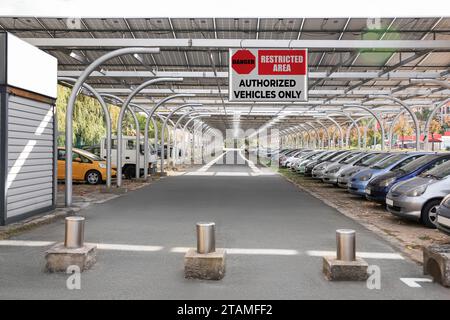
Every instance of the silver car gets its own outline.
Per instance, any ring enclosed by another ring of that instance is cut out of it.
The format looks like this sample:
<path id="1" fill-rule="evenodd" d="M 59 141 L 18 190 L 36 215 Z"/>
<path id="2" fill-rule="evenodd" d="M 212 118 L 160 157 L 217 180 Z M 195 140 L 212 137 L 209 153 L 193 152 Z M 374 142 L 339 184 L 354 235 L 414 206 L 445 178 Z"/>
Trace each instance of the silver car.
<path id="1" fill-rule="evenodd" d="M 390 154 L 386 153 L 370 153 L 358 161 L 352 166 L 344 169 L 340 172 L 337 181 L 338 186 L 342 188 L 348 188 L 348 183 L 353 175 L 366 168 L 386 158 Z"/>
<path id="2" fill-rule="evenodd" d="M 333 184 L 337 186 L 338 178 L 343 171 L 348 168 L 353 167 L 354 164 L 369 154 L 365 152 L 357 152 L 342 160 L 327 167 L 326 171 L 324 173 L 322 180 L 324 182 Z"/>
<path id="3" fill-rule="evenodd" d="M 328 161 L 325 161 L 319 164 L 313 168 L 312 173 L 312 177 L 315 179 L 322 179 L 323 175 L 329 165 L 336 163 L 346 158 L 351 154 L 354 152 L 350 151 L 345 151 L 337 156 L 332 158 Z"/>
<path id="4" fill-rule="evenodd" d="M 450 193 L 450 161 L 447 161 L 411 179 L 398 183 L 391 188 L 386 197 L 387 210 L 394 215 L 419 221 L 428 227 L 432 228 L 436 228 L 437 210 L 442 199 Z"/>

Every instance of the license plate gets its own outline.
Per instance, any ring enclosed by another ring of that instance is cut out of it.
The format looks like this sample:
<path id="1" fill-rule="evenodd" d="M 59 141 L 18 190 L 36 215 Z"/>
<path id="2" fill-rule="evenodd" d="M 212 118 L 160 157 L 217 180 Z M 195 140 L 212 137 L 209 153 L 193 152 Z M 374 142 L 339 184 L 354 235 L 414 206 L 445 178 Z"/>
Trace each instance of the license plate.
<path id="1" fill-rule="evenodd" d="M 442 225 L 449 227 L 450 227 L 450 219 L 442 216 L 438 216 L 438 218 L 437 222 Z"/>
<path id="2" fill-rule="evenodd" d="M 371 190 L 369 189 L 365 189 L 365 193 L 369 195 L 371 194 Z"/>
<path id="3" fill-rule="evenodd" d="M 389 199 L 386 199 L 386 204 L 390 206 L 393 206 L 394 204 L 393 200 Z"/>

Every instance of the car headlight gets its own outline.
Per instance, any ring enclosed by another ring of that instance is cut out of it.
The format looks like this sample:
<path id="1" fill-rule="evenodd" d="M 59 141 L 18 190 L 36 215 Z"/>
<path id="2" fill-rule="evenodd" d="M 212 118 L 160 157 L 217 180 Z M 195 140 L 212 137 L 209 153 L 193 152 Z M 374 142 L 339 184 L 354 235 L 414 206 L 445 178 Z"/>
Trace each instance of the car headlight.
<path id="1" fill-rule="evenodd" d="M 450 195 L 448 195 L 442 200 L 441 205 L 442 205 L 448 208 L 450 208 Z"/>
<path id="2" fill-rule="evenodd" d="M 372 174 L 367 174 L 365 175 L 360 177 L 359 180 L 362 181 L 368 181 L 372 176 Z"/>
<path id="3" fill-rule="evenodd" d="M 331 169 L 327 172 L 331 174 L 338 172 L 336 171 L 339 171 L 339 168 L 334 168 L 332 169 Z"/>
<path id="4" fill-rule="evenodd" d="M 407 192 L 406 195 L 410 197 L 415 197 L 420 196 L 426 191 L 427 187 L 427 185 L 424 185 L 420 186 Z"/>
<path id="5" fill-rule="evenodd" d="M 396 180 L 396 178 L 394 177 L 390 177 L 392 178 L 388 178 L 383 180 L 378 184 L 382 187 L 386 187 Z"/>
<path id="6" fill-rule="evenodd" d="M 104 163 L 99 163 L 99 167 L 105 169 L 106 169 L 106 164 Z"/>

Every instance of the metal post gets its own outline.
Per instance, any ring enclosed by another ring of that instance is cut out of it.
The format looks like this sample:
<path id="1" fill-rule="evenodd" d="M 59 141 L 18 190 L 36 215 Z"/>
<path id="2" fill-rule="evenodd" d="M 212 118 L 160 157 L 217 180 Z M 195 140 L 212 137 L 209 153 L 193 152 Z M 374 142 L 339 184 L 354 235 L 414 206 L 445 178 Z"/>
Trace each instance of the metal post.
<path id="1" fill-rule="evenodd" d="M 360 105 L 344 105 L 342 109 L 355 108 L 359 108 L 364 110 L 368 112 L 375 118 L 378 123 L 380 127 L 381 133 L 381 150 L 384 150 L 385 148 L 385 130 L 383 124 L 379 115 L 370 109 L 364 106 Z"/>
<path id="2" fill-rule="evenodd" d="M 197 240 L 197 252 L 201 254 L 205 254 L 215 252 L 216 248 L 215 247 L 215 222 L 201 222 L 196 224 Z"/>
<path id="3" fill-rule="evenodd" d="M 337 260 L 344 261 L 356 261 L 356 234 L 354 230 L 348 229 L 337 229 L 336 232 L 337 256 Z"/>
<path id="4" fill-rule="evenodd" d="M 160 148 L 161 152 L 160 172 L 163 173 L 164 171 L 164 150 L 165 130 L 167 123 L 168 119 L 170 119 L 173 114 L 178 111 L 184 108 L 189 107 L 198 107 L 203 105 L 201 104 L 192 103 L 188 103 L 180 106 L 171 111 L 166 118 L 162 126 L 161 135 L 161 144 Z M 168 143 L 167 148 L 168 148 L 167 153 L 169 157 L 170 148 L 170 143 Z"/>
<path id="5" fill-rule="evenodd" d="M 190 118 L 183 127 L 183 131 L 186 132 L 186 130 L 189 124 L 193 121 L 200 118 L 206 117 L 210 117 L 212 115 L 201 115 Z M 185 152 L 183 152 L 182 157 L 182 163 L 185 163 L 186 156 L 187 152 L 187 139 L 184 139 L 183 144 L 183 149 L 186 150 L 186 154 Z M 189 136 L 188 134 L 188 138 L 189 140 Z"/>
<path id="6" fill-rule="evenodd" d="M 92 87 L 84 82 L 82 86 L 91 92 L 94 96 L 99 102 L 103 110 L 105 119 L 106 129 L 106 170 L 107 174 L 106 179 L 106 187 L 109 188 L 111 187 L 111 175 L 112 177 L 111 170 L 111 137 L 112 133 L 111 126 L 111 120 L 109 111 L 105 102 L 101 95 Z M 58 81 L 65 81 L 69 82 L 76 83 L 77 79 L 66 77 L 58 77 Z"/>
<path id="7" fill-rule="evenodd" d="M 418 120 L 415 114 L 411 108 L 405 103 L 401 100 L 397 98 L 391 96 L 379 95 L 369 95 L 369 98 L 374 99 L 382 99 L 384 98 L 392 101 L 395 102 L 400 105 L 408 112 L 411 117 L 413 121 L 415 126 L 416 140 L 416 150 L 419 151 L 420 149 L 420 128 Z M 380 125 L 383 129 L 383 126 L 380 122 Z"/>
<path id="8" fill-rule="evenodd" d="M 84 243 L 84 233 L 85 217 L 74 216 L 72 217 L 65 217 L 65 239 L 64 246 L 67 248 L 74 249 L 83 247 Z"/>
<path id="9" fill-rule="evenodd" d="M 153 84 L 161 82 L 176 82 L 183 81 L 183 78 L 159 78 L 157 79 L 152 79 L 145 82 L 140 85 L 129 94 L 124 102 L 120 111 L 118 119 L 117 134 L 117 186 L 121 188 L 122 182 L 122 160 L 121 156 L 122 150 L 122 123 L 125 112 L 134 97 L 141 91 L 147 87 Z M 148 130 L 149 121 L 160 104 L 156 104 L 150 111 L 147 118 L 145 128 Z M 136 176 L 139 177 L 139 172 L 138 167 L 139 161 L 136 161 Z M 144 153 L 144 160 L 148 161 L 148 148 Z M 140 146 L 138 144 L 138 151 Z"/>
<path id="10" fill-rule="evenodd" d="M 82 73 L 77 80 L 72 89 L 72 91 L 68 101 L 66 113 L 66 130 L 65 134 L 66 142 L 66 154 L 71 155 L 66 159 L 65 168 L 66 166 L 65 187 L 65 203 L 66 207 L 70 207 L 72 204 L 72 175 L 73 167 L 72 169 L 73 161 L 72 157 L 73 141 L 73 113 L 76 97 L 83 84 L 92 72 L 105 62 L 111 59 L 122 55 L 134 53 L 159 53 L 159 48 L 139 48 L 131 47 L 129 48 L 123 48 L 115 50 L 104 55 L 92 62 Z"/>

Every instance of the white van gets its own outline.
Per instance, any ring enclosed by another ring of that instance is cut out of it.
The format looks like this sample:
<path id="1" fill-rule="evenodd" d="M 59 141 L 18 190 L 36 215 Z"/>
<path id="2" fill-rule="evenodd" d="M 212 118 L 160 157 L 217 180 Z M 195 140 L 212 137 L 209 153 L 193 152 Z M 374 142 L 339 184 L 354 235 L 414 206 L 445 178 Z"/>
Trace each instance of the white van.
<path id="1" fill-rule="evenodd" d="M 137 175 L 135 173 L 136 167 L 136 136 L 123 136 L 122 141 L 122 172 L 126 178 L 133 178 Z M 149 174 L 154 170 L 151 169 L 156 169 L 157 161 L 157 154 L 149 140 L 149 153 L 148 162 Z M 112 137 L 111 147 L 112 163 L 112 167 L 117 167 L 117 137 Z M 140 140 L 140 167 L 141 175 L 143 175 L 144 167 L 144 142 L 142 137 Z M 106 160 L 106 138 L 103 138 L 100 144 L 101 149 L 100 152 L 100 157 Z"/>

